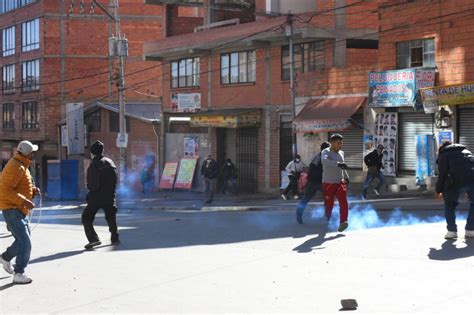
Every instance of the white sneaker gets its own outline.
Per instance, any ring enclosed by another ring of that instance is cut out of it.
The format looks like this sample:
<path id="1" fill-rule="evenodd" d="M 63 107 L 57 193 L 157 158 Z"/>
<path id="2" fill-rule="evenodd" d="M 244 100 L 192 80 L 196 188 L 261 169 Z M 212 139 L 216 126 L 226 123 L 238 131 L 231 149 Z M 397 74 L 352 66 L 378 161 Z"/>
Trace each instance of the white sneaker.
<path id="1" fill-rule="evenodd" d="M 449 231 L 448 231 L 445 236 L 445 239 L 457 239 L 458 237 L 457 232 Z"/>
<path id="2" fill-rule="evenodd" d="M 298 200 L 299 198 L 298 194 L 297 196 L 296 194 L 293 198 L 294 200 Z"/>
<path id="3" fill-rule="evenodd" d="M 1 254 L 0 257 L 0 263 L 2 264 L 3 268 L 7 273 L 12 274 L 14 273 L 14 271 L 12 267 L 10 262 L 5 260 L 1 257 Z"/>
<path id="4" fill-rule="evenodd" d="M 474 230 L 465 230 L 465 238 L 474 238 Z"/>
<path id="5" fill-rule="evenodd" d="M 379 196 L 380 196 L 380 191 L 379 190 L 374 188 L 373 190 L 376 195 Z"/>
<path id="6" fill-rule="evenodd" d="M 281 195 L 281 196 L 283 200 L 287 200 L 287 199 L 286 195 L 282 194 Z"/>
<path id="7" fill-rule="evenodd" d="M 18 284 L 28 284 L 32 282 L 33 280 L 27 276 L 23 273 L 15 273 L 13 279 L 13 283 Z"/>

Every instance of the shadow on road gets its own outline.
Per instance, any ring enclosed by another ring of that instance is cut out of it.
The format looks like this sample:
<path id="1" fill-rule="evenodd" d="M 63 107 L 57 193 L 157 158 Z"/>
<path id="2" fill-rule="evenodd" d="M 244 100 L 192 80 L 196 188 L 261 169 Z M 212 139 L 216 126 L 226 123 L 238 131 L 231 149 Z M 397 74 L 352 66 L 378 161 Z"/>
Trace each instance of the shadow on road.
<path id="1" fill-rule="evenodd" d="M 9 288 L 14 286 L 15 284 L 11 282 L 12 283 L 10 283 L 0 286 L 0 291 L 2 291 Z"/>
<path id="2" fill-rule="evenodd" d="M 430 248 L 430 253 L 429 251 L 428 256 L 431 260 L 446 261 L 465 258 L 474 256 L 474 240 L 470 239 L 465 240 L 466 247 L 457 247 L 454 240 L 447 240 L 441 245 L 441 249 Z"/>
<path id="3" fill-rule="evenodd" d="M 78 255 L 83 253 L 86 250 L 73 250 L 75 251 L 70 251 L 58 253 L 46 256 L 39 257 L 31 260 L 29 263 L 30 264 L 39 263 L 53 260 L 60 259 L 68 258 L 69 257 Z"/>
<path id="4" fill-rule="evenodd" d="M 308 253 L 314 250 L 318 250 L 326 248 L 324 247 L 320 247 L 320 246 L 329 241 L 337 239 L 346 236 L 343 234 L 338 234 L 333 236 L 327 237 L 326 236 L 328 229 L 326 225 L 324 225 L 317 230 L 318 235 L 317 236 L 306 241 L 300 245 L 294 248 L 293 251 L 295 251 L 299 253 Z"/>

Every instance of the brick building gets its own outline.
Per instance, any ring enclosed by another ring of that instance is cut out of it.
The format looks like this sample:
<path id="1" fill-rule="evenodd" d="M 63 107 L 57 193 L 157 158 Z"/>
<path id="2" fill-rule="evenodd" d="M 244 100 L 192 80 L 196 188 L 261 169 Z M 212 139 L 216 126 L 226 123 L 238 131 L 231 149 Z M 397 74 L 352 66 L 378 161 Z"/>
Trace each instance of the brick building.
<path id="1" fill-rule="evenodd" d="M 99 111 L 98 102 L 111 105 L 117 102 L 117 61 L 109 55 L 109 38 L 115 34 L 115 22 L 90 0 L 79 1 L 39 0 L 1 0 L 0 5 L 0 27 L 2 39 L 2 52 L 0 59 L 2 70 L 2 91 L 0 98 L 2 121 L 0 128 L 0 150 L 2 160 L 8 160 L 18 141 L 22 139 L 28 139 L 41 146 L 32 169 L 37 181 L 45 187 L 47 174 L 47 161 L 51 159 L 79 159 L 81 167 L 84 159 L 78 155 L 68 155 L 66 148 L 60 145 L 61 132 L 60 123 L 66 116 L 65 109 L 67 103 L 83 103 L 88 115 L 96 115 L 88 110 L 94 108 Z M 159 111 L 161 87 L 153 81 L 162 73 L 158 62 L 143 62 L 142 43 L 162 36 L 162 6 L 147 5 L 133 0 L 120 0 L 121 31 L 129 39 L 129 55 L 125 62 L 126 103 L 152 107 L 155 111 Z M 158 147 L 151 123 L 147 128 L 138 127 L 135 132 L 133 122 L 129 142 L 135 145 L 152 142 Z M 99 135 L 90 122 L 95 120 L 86 116 L 86 146 Z M 119 118 L 107 111 L 101 116 L 103 120 L 115 124 Z M 134 168 L 132 156 L 136 155 L 132 146 L 127 152 L 127 161 L 129 168 Z M 117 156 L 114 142 L 108 139 L 108 153 Z M 109 124 L 101 124 L 105 128 L 101 132 L 113 138 L 117 131 L 106 129 Z M 111 0 L 100 0 L 99 4 L 106 9 L 115 2 Z M 89 153 L 85 147 L 85 157 Z"/>
<path id="2" fill-rule="evenodd" d="M 452 0 L 422 1 L 386 1 L 379 9 L 379 51 L 377 71 L 387 74 L 408 71 L 416 71 L 417 76 L 430 70 L 433 75 L 428 78 L 435 87 L 418 90 L 419 97 L 414 104 L 400 104 L 395 97 L 388 97 L 383 106 L 376 106 L 368 110 L 365 119 L 366 133 L 376 135 L 375 126 L 377 122 L 376 115 L 395 114 L 398 118 L 398 129 L 394 155 L 396 174 L 395 183 L 409 186 L 420 185 L 432 188 L 434 171 L 434 154 L 431 155 L 430 168 L 432 172 L 420 172 L 420 146 L 415 140 L 417 135 L 429 135 L 434 138 L 434 152 L 441 141 L 453 135 L 453 140 L 465 144 L 470 150 L 474 150 L 474 95 L 473 91 L 474 71 L 472 66 L 474 53 L 473 39 L 474 35 L 469 31 L 473 26 L 472 12 L 474 5 L 473 1 L 456 1 Z"/>
<path id="3" fill-rule="evenodd" d="M 344 117 L 326 117 L 352 122 L 348 134 L 358 141 L 352 145 L 353 166 L 361 170 L 362 162 L 356 164 L 356 158 L 362 156 L 363 129 L 357 126 L 366 104 L 368 72 L 377 64 L 377 2 L 357 3 L 353 1 L 299 1 L 296 7 L 292 1 L 266 1 L 256 0 L 255 5 L 257 14 L 255 21 L 236 25 L 211 24 L 201 30 L 146 43 L 144 47 L 145 57 L 149 60 L 159 60 L 163 62 L 162 90 L 166 139 L 165 144 L 166 160 L 178 158 L 170 152 L 174 145 L 182 146 L 175 134 L 193 134 L 200 138 L 201 157 L 208 152 L 212 153 L 221 164 L 226 157 L 236 161 L 241 189 L 250 192 L 277 190 L 280 184 L 280 172 L 292 157 L 292 110 L 290 94 L 289 54 L 288 41 L 285 30 L 288 24 L 287 10 L 295 13 L 292 19 L 296 70 L 297 112 L 324 99 L 325 112 L 334 113 L 334 105 L 348 102 L 349 109 Z M 298 138 L 298 148 L 306 162 L 316 152 L 319 142 L 326 140 L 330 132 L 340 129 L 327 129 L 301 133 Z M 306 115 L 302 115 L 302 120 L 307 120 Z M 275 17 L 277 12 L 284 15 Z"/>

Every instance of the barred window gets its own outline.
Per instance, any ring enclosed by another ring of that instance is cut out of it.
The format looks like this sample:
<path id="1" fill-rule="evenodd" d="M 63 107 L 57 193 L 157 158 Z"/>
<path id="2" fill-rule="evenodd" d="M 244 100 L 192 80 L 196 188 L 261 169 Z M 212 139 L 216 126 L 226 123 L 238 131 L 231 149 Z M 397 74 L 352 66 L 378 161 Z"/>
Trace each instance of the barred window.
<path id="1" fill-rule="evenodd" d="M 12 103 L 5 103 L 3 104 L 2 115 L 2 125 L 3 129 L 14 129 L 14 104 Z"/>
<path id="2" fill-rule="evenodd" d="M 28 102 L 23 102 L 22 105 L 22 129 L 37 129 L 39 126 L 38 107 L 38 103 L 35 101 L 30 101 Z"/>
<path id="3" fill-rule="evenodd" d="M 38 59 L 36 60 L 28 61 L 22 63 L 22 90 L 25 91 L 30 91 L 37 90 L 39 89 L 40 69 L 39 65 L 39 61 Z"/>
<path id="4" fill-rule="evenodd" d="M 11 64 L 13 65 L 7 65 L 3 66 L 2 71 L 2 88 L 3 94 L 15 93 L 15 64 Z"/>
<path id="5" fill-rule="evenodd" d="M 39 49 L 39 19 L 34 19 L 36 20 L 33 20 L 22 23 L 22 51 L 24 52 L 31 51 L 37 49 Z"/>
<path id="6" fill-rule="evenodd" d="M 15 26 L 11 26 L 2 30 L 2 56 L 4 57 L 9 56 L 15 54 L 15 34 L 16 28 Z"/>

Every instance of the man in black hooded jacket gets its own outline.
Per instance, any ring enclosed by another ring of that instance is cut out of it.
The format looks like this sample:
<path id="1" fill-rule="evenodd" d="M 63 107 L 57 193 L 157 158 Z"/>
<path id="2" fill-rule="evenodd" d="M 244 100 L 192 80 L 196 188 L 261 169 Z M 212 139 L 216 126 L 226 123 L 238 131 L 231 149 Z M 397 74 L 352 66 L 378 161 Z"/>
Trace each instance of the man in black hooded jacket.
<path id="1" fill-rule="evenodd" d="M 470 208 L 465 228 L 465 238 L 474 237 L 474 158 L 471 153 L 464 145 L 458 144 L 452 144 L 447 141 L 439 148 L 438 165 L 438 179 L 436 185 L 436 194 L 438 198 L 443 197 L 445 206 L 445 215 L 448 231 L 445 237 L 447 239 L 453 239 L 457 238 L 457 230 L 455 210 L 459 203 L 458 200 L 462 193 L 466 193 L 470 201 Z"/>
<path id="2" fill-rule="evenodd" d="M 102 244 L 93 226 L 93 222 L 98 211 L 101 207 L 104 210 L 105 216 L 111 235 L 111 243 L 116 245 L 120 243 L 116 219 L 117 208 L 115 202 L 115 192 L 117 181 L 116 166 L 112 160 L 103 156 L 104 145 L 101 141 L 97 141 L 91 145 L 90 150 L 92 157 L 92 161 L 87 171 L 87 186 L 89 190 L 86 199 L 87 205 L 82 214 L 82 223 L 84 227 L 85 233 L 89 243 L 85 245 L 86 250 Z"/>

